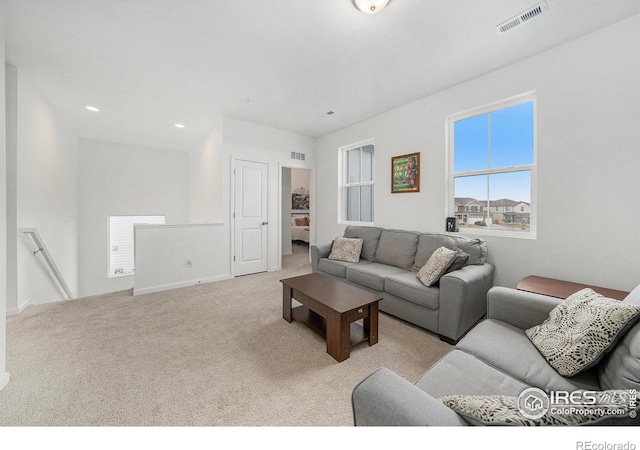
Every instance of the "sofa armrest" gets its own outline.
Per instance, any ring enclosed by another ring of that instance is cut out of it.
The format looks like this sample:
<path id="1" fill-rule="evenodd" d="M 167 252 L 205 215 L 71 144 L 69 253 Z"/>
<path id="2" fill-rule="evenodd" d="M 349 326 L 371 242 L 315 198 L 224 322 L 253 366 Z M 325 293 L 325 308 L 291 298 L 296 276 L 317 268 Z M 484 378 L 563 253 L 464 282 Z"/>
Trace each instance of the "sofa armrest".
<path id="1" fill-rule="evenodd" d="M 389 369 L 383 367 L 374 372 L 358 384 L 352 391 L 352 402 L 355 426 L 448 426 L 470 425 L 454 411 Z"/>
<path id="2" fill-rule="evenodd" d="M 559 304 L 562 300 L 557 298 L 547 296 L 518 290 L 511 288 L 495 286 L 489 291 L 487 297 L 487 318 L 499 320 L 510 324 L 524 330 L 541 323 L 548 318 L 549 314 L 553 308 Z"/>
<path id="3" fill-rule="evenodd" d="M 311 255 L 312 271 L 315 274 L 318 270 L 318 266 L 320 258 L 325 258 L 329 256 L 331 251 L 331 243 L 327 244 L 313 245 L 310 248 Z"/>
<path id="4" fill-rule="evenodd" d="M 470 265 L 444 275 L 440 280 L 439 320 L 438 325 L 438 334 L 455 342 L 470 328 L 486 314 L 487 302 L 487 292 L 493 286 L 494 272 L 494 266 L 488 262 L 482 265 Z"/>

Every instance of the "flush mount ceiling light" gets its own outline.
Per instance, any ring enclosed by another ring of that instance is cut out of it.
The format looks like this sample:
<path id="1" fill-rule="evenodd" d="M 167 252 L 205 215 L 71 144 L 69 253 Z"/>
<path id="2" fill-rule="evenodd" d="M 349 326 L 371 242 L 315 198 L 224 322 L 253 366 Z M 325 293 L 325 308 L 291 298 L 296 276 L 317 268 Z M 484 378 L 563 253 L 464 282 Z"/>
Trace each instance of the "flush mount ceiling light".
<path id="1" fill-rule="evenodd" d="M 185 128 L 185 125 L 183 124 L 177 123 L 173 125 L 176 127 L 179 128 Z"/>
<path id="2" fill-rule="evenodd" d="M 100 111 L 99 108 L 91 106 L 86 106 L 86 109 L 93 112 L 98 112 Z"/>
<path id="3" fill-rule="evenodd" d="M 355 7 L 364 13 L 369 14 L 374 14 L 380 11 L 386 7 L 390 0 L 352 0 Z"/>

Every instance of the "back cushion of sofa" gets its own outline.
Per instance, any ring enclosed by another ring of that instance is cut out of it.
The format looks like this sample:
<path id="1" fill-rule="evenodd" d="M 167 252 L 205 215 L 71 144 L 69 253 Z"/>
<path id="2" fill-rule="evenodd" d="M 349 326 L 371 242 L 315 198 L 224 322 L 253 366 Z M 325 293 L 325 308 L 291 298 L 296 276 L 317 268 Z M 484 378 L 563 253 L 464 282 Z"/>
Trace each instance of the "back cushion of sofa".
<path id="1" fill-rule="evenodd" d="M 615 389 L 633 389 L 640 390 L 640 322 L 631 329 L 604 360 L 599 366 L 599 377 L 602 390 Z"/>
<path id="2" fill-rule="evenodd" d="M 372 260 L 376 253 L 381 233 L 383 229 L 378 227 L 362 226 L 347 226 L 344 232 L 344 238 L 354 238 L 363 239 L 363 244 L 360 257 L 361 259 Z"/>
<path id="3" fill-rule="evenodd" d="M 443 246 L 452 249 L 455 247 L 455 242 L 453 238 L 447 235 L 432 233 L 424 233 L 420 234 L 413 267 L 414 270 L 419 271 L 426 263 L 432 255 L 434 251 Z"/>
<path id="4" fill-rule="evenodd" d="M 413 264 L 416 252 L 419 237 L 419 233 L 410 231 L 396 230 L 383 230 L 380 237 L 374 260 L 376 262 L 390 265 L 401 268 L 406 270 L 410 270 Z"/>
<path id="5" fill-rule="evenodd" d="M 634 325 L 599 366 L 599 376 L 602 389 L 633 389 L 640 390 L 640 322 Z M 640 306 L 640 286 L 638 286 L 629 293 L 629 294 L 623 301 L 632 305 Z"/>
<path id="6" fill-rule="evenodd" d="M 452 249 L 457 248 L 470 255 L 467 265 L 481 265 L 485 263 L 487 254 L 487 244 L 483 239 L 475 238 L 469 238 L 462 236 L 453 236 L 445 234 L 433 233 L 421 233 L 419 239 L 418 246 L 413 267 L 414 270 L 419 271 L 426 263 L 436 249 L 442 246 Z"/>

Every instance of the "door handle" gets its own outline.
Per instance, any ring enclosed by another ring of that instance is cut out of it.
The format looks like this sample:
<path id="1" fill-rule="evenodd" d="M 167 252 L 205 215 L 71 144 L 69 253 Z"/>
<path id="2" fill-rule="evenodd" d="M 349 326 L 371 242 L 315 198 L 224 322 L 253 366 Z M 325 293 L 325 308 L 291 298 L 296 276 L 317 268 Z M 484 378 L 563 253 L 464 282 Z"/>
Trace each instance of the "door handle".
<path id="1" fill-rule="evenodd" d="M 261 225 L 268 225 L 268 222 L 266 221 L 261 223 L 263 224 Z"/>

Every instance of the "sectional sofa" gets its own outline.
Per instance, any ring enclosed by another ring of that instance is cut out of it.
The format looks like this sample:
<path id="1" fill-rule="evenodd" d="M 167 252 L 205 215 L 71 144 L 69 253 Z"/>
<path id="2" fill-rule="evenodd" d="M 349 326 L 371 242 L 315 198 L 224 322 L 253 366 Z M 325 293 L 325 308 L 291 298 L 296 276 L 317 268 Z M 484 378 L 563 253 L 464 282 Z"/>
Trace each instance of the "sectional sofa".
<path id="1" fill-rule="evenodd" d="M 342 237 L 363 240 L 358 262 L 348 262 L 330 259 L 332 243 L 311 246 L 312 271 L 325 273 L 352 285 L 380 293 L 383 298 L 378 305 L 380 310 L 438 334 L 442 340 L 454 344 L 476 323 L 486 314 L 486 294 L 493 285 L 494 266 L 487 262 L 487 244 L 485 240 L 452 234 L 429 233 L 364 226 L 347 226 Z M 444 274 L 436 285 L 427 287 L 417 278 L 417 274 L 439 247 L 460 250 L 469 256 L 463 267 Z"/>
<path id="2" fill-rule="evenodd" d="M 476 326 L 446 355 L 413 384 L 386 367 L 380 368 L 358 384 L 353 390 L 352 401 L 355 425 L 393 426 L 430 425 L 438 426 L 455 425 L 536 425 L 553 424 L 576 425 L 640 425 L 640 402 L 635 398 L 640 390 L 640 322 L 636 321 L 597 359 L 593 354 L 594 364 L 571 376 L 562 375 L 534 345 L 524 331 L 543 323 L 563 300 L 504 287 L 493 287 L 488 294 L 488 317 Z M 583 394 L 584 408 L 575 405 L 576 397 L 570 403 L 566 398 L 558 396 L 556 401 L 578 409 L 565 411 L 550 408 L 537 422 L 525 421 L 521 412 L 514 407 L 517 399 L 528 400 L 522 394 L 527 391 L 534 395 L 568 392 L 574 396 Z M 640 307 L 640 286 L 623 301 L 629 305 Z M 600 321 L 592 331 L 584 330 L 587 336 L 604 338 Z M 581 345 L 577 354 L 567 353 L 572 357 L 588 354 L 593 344 Z M 627 408 L 621 414 L 609 414 L 612 404 Z M 587 318 L 582 312 L 571 318 L 581 320 Z M 594 398 L 599 398 L 599 409 Z M 621 389 L 623 393 L 611 393 Z M 451 402 L 459 407 L 452 408 Z"/>

